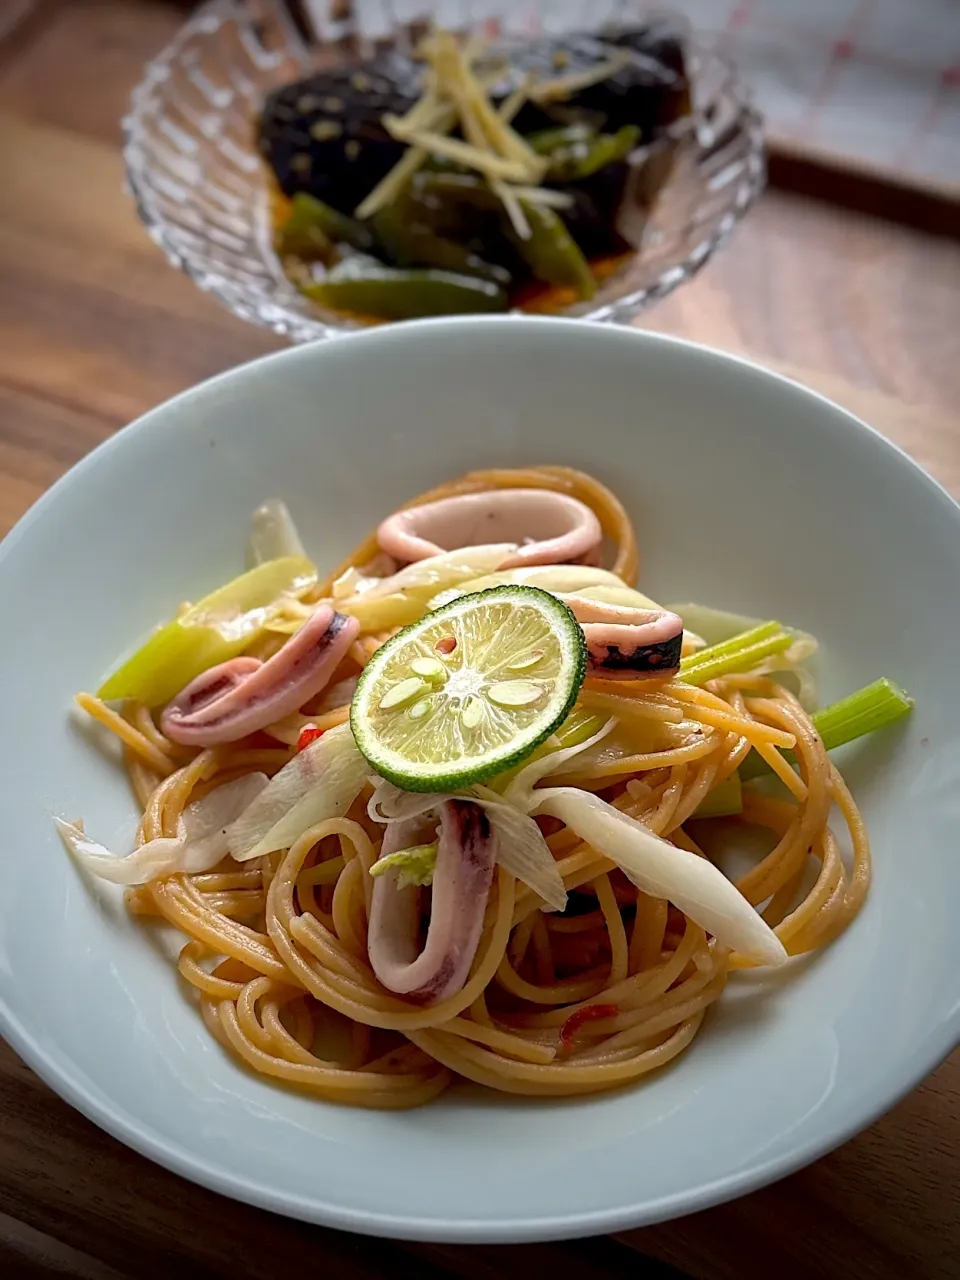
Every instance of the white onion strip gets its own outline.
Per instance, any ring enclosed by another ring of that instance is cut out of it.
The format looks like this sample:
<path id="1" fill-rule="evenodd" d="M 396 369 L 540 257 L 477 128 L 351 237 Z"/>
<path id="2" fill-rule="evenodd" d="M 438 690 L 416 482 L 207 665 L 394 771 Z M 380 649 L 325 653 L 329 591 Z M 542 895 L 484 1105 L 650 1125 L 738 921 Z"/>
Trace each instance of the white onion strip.
<path id="1" fill-rule="evenodd" d="M 55 817 L 54 822 L 69 852 L 86 871 L 100 879 L 126 886 L 142 884 L 177 873 L 198 874 L 216 866 L 228 853 L 227 827 L 242 813 L 267 786 L 268 780 L 264 773 L 252 773 L 221 786 L 187 807 L 181 816 L 177 837 L 160 837 L 145 843 L 128 855 L 118 855 L 87 836 L 80 824 L 69 823 Z"/>
<path id="2" fill-rule="evenodd" d="M 668 900 L 717 939 L 719 943 L 763 964 L 778 965 L 786 961 L 787 953 L 774 932 L 731 882 L 711 862 L 654 835 L 644 825 L 593 794 L 572 788 L 548 788 L 534 793 L 534 811 L 556 817 L 596 851 L 614 862 L 640 890 L 656 898 Z"/>
<path id="3" fill-rule="evenodd" d="M 349 724 L 345 723 L 327 731 L 280 770 L 248 809 L 239 816 L 227 833 L 230 852 L 237 861 L 243 862 L 278 849 L 289 848 L 302 833 L 315 824 L 344 814 L 359 794 L 369 772 L 369 765 L 356 747 Z"/>

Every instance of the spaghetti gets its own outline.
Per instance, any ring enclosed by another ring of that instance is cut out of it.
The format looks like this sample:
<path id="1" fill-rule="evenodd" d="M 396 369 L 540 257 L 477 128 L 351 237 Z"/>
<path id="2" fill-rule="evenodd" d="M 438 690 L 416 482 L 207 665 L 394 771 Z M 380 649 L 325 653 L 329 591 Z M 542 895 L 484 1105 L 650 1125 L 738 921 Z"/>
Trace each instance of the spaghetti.
<path id="1" fill-rule="evenodd" d="M 459 1076 L 502 1092 L 547 1097 L 587 1094 L 623 1085 L 663 1066 L 687 1048 L 734 970 L 751 964 L 670 903 L 639 890 L 617 865 L 556 818 L 538 819 L 569 899 L 564 914 L 548 914 L 539 895 L 499 864 L 493 878 L 469 975 L 459 990 L 434 1002 L 396 995 L 377 981 L 367 953 L 373 878 L 384 830 L 368 813 L 369 782 L 345 814 L 313 825 L 288 846 L 240 864 L 227 855 L 210 870 L 166 875 L 126 890 L 126 905 L 137 915 L 162 918 L 184 936 L 178 968 L 211 1034 L 249 1069 L 332 1101 L 377 1108 L 413 1107 L 428 1102 Z M 562 782 L 595 794 L 675 848 L 701 857 L 720 831 L 728 839 L 747 828 L 769 834 L 769 850 L 735 884 L 793 957 L 825 946 L 852 922 L 870 886 L 870 850 L 861 817 L 809 714 L 784 684 L 754 670 L 730 672 L 699 687 L 686 682 L 680 675 L 617 681 L 588 674 L 573 714 L 616 718 L 613 734 L 563 765 Z M 272 777 L 294 758 L 303 725 L 329 729 L 344 722 L 355 678 L 392 631 L 359 629 L 332 678 L 343 700 L 318 712 L 321 699 L 240 742 L 188 749 L 164 735 L 154 714 L 133 700 L 116 710 L 88 694 L 79 704 L 121 739 L 132 787 L 142 810 L 137 843 L 176 837 L 188 807 L 230 781 L 258 772 Z M 421 496 L 407 507 L 492 489 L 547 489 L 578 499 L 594 513 L 609 547 L 614 574 L 632 584 L 640 568 L 634 530 L 621 504 L 597 481 L 567 467 L 474 472 Z M 740 812 L 716 818 L 702 816 L 752 752 L 784 783 L 775 794 L 766 783 L 744 783 Z M 373 534 L 306 597 L 307 606 L 329 598 L 346 571 L 363 572 L 379 551 Z M 853 859 L 845 860 L 829 821 L 836 807 L 849 833 Z"/>

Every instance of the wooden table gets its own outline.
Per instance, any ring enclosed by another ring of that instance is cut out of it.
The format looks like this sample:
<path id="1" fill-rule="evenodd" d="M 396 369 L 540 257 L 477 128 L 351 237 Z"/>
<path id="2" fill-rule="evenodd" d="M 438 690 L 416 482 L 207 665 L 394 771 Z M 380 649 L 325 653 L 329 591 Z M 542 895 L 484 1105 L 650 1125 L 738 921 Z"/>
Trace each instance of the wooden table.
<path id="1" fill-rule="evenodd" d="M 685 1219 L 612 1238 L 543 1246 L 466 1248 L 377 1242 L 293 1223 L 198 1189 L 130 1152 L 62 1103 L 6 1048 L 0 1045 L 0 1276 L 67 1275 L 75 1280 L 287 1276 L 300 1269 L 357 1280 L 389 1274 L 478 1278 L 568 1269 L 580 1279 L 686 1274 L 701 1280 L 767 1280 L 772 1275 L 863 1280 L 921 1280 L 960 1275 L 960 1059 L 957 1055 L 873 1128 L 805 1171 L 735 1203 Z M 164 262 L 138 223 L 123 189 L 117 123 L 142 63 L 165 42 L 183 15 L 173 5 L 125 0 L 0 0 L 0 534 L 66 469 L 124 423 L 187 385 L 281 345 L 275 338 L 235 320 Z M 752 355 L 831 395 L 895 439 L 960 497 L 960 246 L 794 195 L 771 192 L 715 264 L 647 317 L 645 325 Z"/>

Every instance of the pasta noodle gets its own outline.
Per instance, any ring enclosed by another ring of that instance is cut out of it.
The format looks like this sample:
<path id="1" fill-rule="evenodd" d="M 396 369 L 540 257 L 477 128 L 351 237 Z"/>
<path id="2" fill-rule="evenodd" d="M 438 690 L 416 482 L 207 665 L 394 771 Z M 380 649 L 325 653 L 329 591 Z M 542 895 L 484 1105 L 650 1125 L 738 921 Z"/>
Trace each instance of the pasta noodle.
<path id="1" fill-rule="evenodd" d="M 474 961 L 463 989 L 433 1005 L 395 995 L 378 983 L 367 957 L 372 877 L 383 829 L 367 816 L 368 789 L 342 817 L 321 821 L 287 848 L 239 865 L 228 857 L 210 871 L 172 875 L 126 891 L 130 911 L 164 919 L 185 937 L 177 965 L 212 1035 L 250 1070 L 329 1100 L 376 1108 L 412 1107 L 429 1102 L 459 1076 L 502 1092 L 547 1097 L 586 1094 L 623 1085 L 663 1066 L 687 1048 L 733 972 L 752 962 L 726 949 L 671 904 L 637 889 L 614 864 L 554 818 L 541 823 L 572 904 L 565 915 L 545 914 L 537 894 L 498 866 Z M 742 813 L 720 819 L 724 830 L 767 831 L 771 850 L 736 882 L 740 893 L 763 914 L 791 956 L 824 947 L 854 919 L 870 884 L 870 847 L 858 810 L 800 701 L 768 675 L 738 673 L 695 687 L 675 678 L 618 683 L 590 678 L 581 690 L 579 707 L 617 720 L 621 755 L 572 758 L 562 780 L 596 793 L 679 848 L 701 856 L 710 821 L 690 827 L 699 807 L 754 749 L 786 786 L 777 796 L 745 783 Z M 303 726 L 333 727 L 347 720 L 347 703 L 312 716 L 303 711 L 267 729 L 268 736 L 196 751 L 169 741 L 143 706 L 127 702 L 121 712 L 83 693 L 78 704 L 122 740 L 131 785 L 142 810 L 138 843 L 176 834 L 186 807 L 222 784 L 258 770 L 272 776 L 292 758 Z M 494 488 L 543 488 L 569 495 L 590 506 L 613 550 L 612 569 L 630 585 L 640 565 L 634 530 L 622 506 L 598 481 L 563 466 L 473 472 L 417 498 L 416 503 Z M 337 672 L 338 680 L 357 675 L 391 633 L 360 634 Z M 379 549 L 372 534 L 312 594 L 321 600 L 344 571 L 369 564 Z M 849 834 L 853 860 L 848 867 L 828 821 L 836 808 Z M 796 770 L 779 749 L 793 748 Z"/>

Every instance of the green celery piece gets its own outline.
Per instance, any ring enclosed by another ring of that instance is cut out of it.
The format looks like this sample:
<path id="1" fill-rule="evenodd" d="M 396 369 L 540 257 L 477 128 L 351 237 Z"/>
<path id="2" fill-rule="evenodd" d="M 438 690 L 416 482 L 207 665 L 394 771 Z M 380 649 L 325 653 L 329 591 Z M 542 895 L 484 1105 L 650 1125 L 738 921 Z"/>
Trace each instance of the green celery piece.
<path id="1" fill-rule="evenodd" d="M 716 786 L 704 799 L 692 815 L 693 820 L 739 815 L 743 809 L 741 779 L 737 771 Z"/>
<path id="2" fill-rule="evenodd" d="M 376 878 L 391 870 L 398 870 L 398 887 L 402 889 L 409 886 L 426 886 L 432 882 L 440 842 L 435 841 L 431 843 L 412 846 L 380 858 L 374 863 L 370 870 L 371 877 Z"/>
<path id="3" fill-rule="evenodd" d="M 345 243 L 362 252 L 368 252 L 374 247 L 374 237 L 371 230 L 358 221 L 343 214 L 307 193 L 300 192 L 293 195 L 290 215 L 279 231 L 277 251 L 282 255 L 293 254 L 309 260 L 317 258 L 328 262 L 332 256 L 335 243 Z"/>
<path id="4" fill-rule="evenodd" d="M 692 670 L 705 662 L 737 653 L 744 647 L 766 640 L 780 634 L 782 629 L 778 622 L 770 621 L 755 626 L 728 639 L 699 650 L 683 658 L 681 662 L 681 672 Z"/>
<path id="5" fill-rule="evenodd" d="M 607 722 L 610 717 L 597 714 L 577 705 L 550 738 L 530 759 L 558 750 L 580 745 L 597 733 Z"/>
<path id="6" fill-rule="evenodd" d="M 832 750 L 858 738 L 895 722 L 909 714 L 915 701 L 897 684 L 886 678 L 881 679 L 814 713 L 812 720 L 827 750 Z"/>
<path id="7" fill-rule="evenodd" d="M 812 721 L 827 751 L 833 750 L 877 730 L 893 724 L 911 713 L 915 701 L 896 683 L 886 678 L 882 678 L 840 700 L 816 711 L 812 716 Z M 769 765 L 753 750 L 740 767 L 740 775 L 744 781 L 769 773 Z M 783 751 L 784 756 L 793 764 L 796 758 L 792 751 Z"/>
<path id="8" fill-rule="evenodd" d="M 299 286 L 306 296 L 326 307 L 394 320 L 429 316 L 506 311 L 509 304 L 506 291 L 489 280 L 434 268 L 390 268 L 368 260 L 355 259 L 341 262 L 320 281 Z"/>
<path id="9" fill-rule="evenodd" d="M 793 634 L 784 630 L 779 622 L 772 621 L 763 624 L 719 644 L 708 647 L 688 656 L 681 661 L 679 677 L 685 683 L 699 686 L 710 680 L 732 673 L 748 670 L 768 656 L 785 651 L 793 641 Z"/>
<path id="10" fill-rule="evenodd" d="M 132 698 L 152 708 L 169 701 L 201 672 L 241 654 L 262 630 L 270 607 L 283 595 L 299 596 L 316 583 L 316 568 L 303 556 L 287 556 L 262 563 L 203 598 L 180 617 L 160 628 L 102 684 L 97 695 L 107 701 Z"/>
<path id="11" fill-rule="evenodd" d="M 592 298 L 596 291 L 596 281 L 586 258 L 562 219 L 554 210 L 525 201 L 520 202 L 531 233 L 525 240 L 509 227 L 505 227 L 508 237 L 531 270 L 536 279 L 546 284 L 574 289 L 578 297 L 584 299 Z"/>

